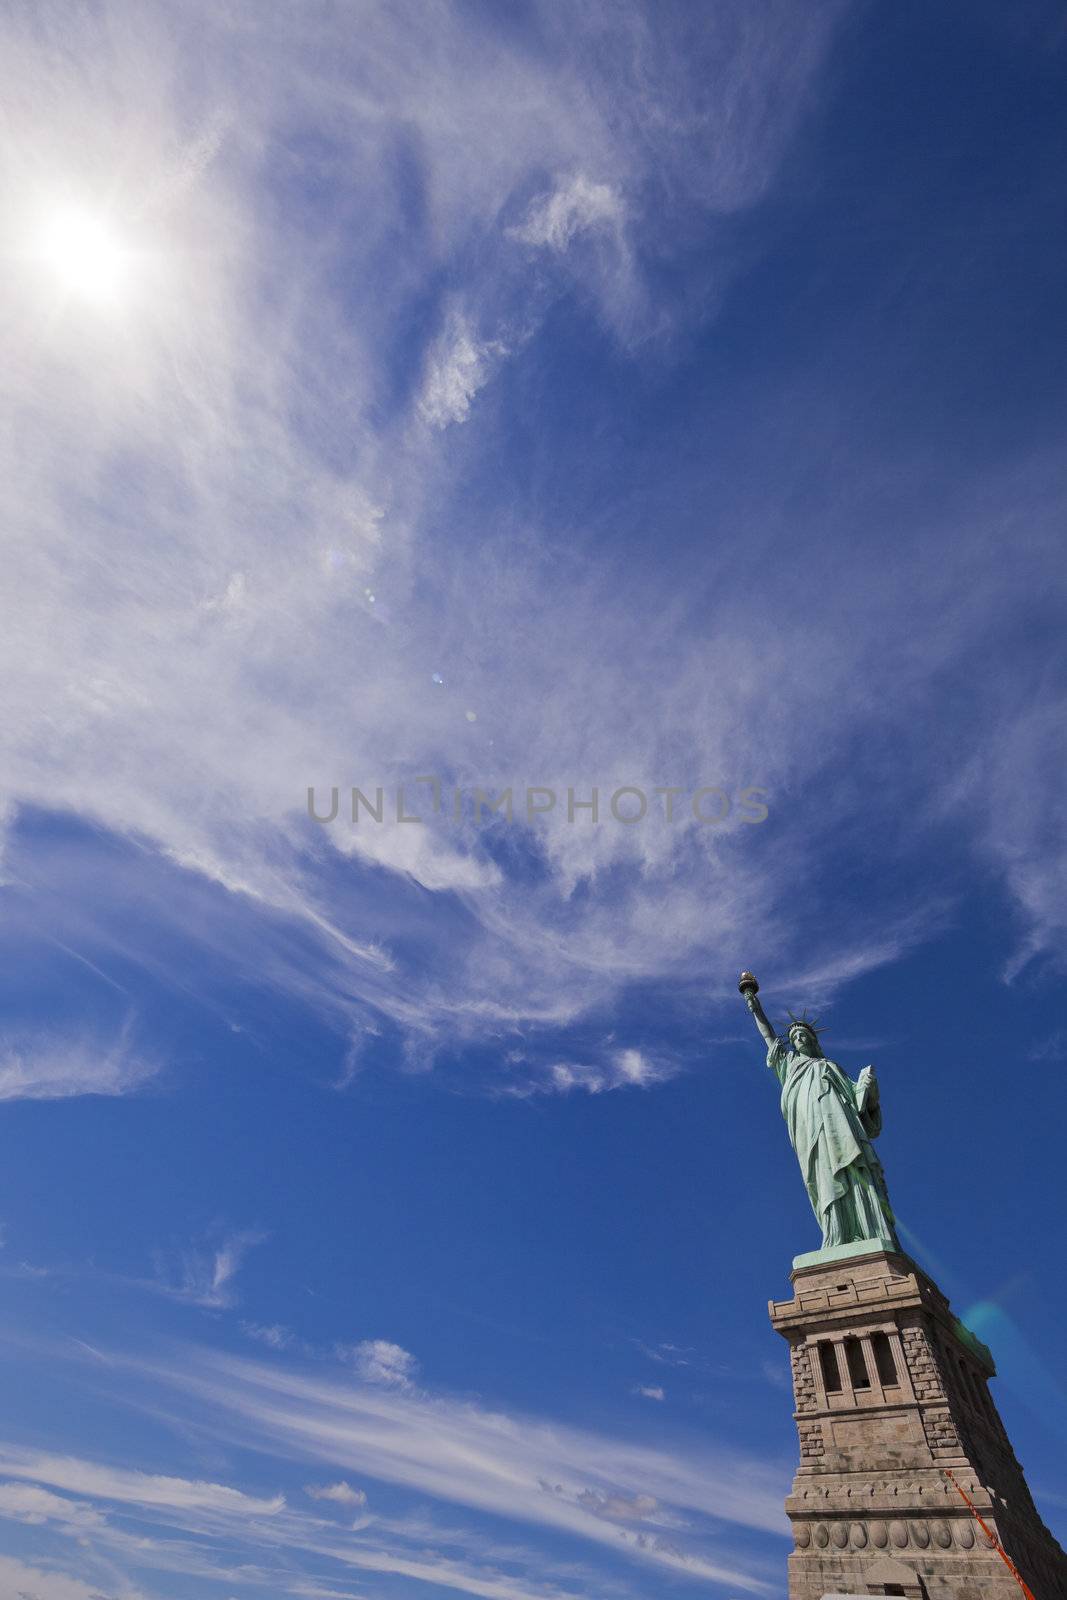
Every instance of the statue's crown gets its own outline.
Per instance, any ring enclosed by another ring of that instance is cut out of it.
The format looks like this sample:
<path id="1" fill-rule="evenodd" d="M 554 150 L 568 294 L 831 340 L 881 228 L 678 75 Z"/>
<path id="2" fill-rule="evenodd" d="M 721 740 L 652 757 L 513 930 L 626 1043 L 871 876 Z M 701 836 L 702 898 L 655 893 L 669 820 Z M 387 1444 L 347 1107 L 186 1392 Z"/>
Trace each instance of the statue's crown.
<path id="1" fill-rule="evenodd" d="M 790 1011 L 789 1015 L 791 1020 L 789 1030 L 790 1035 L 798 1027 L 804 1027 L 818 1038 L 820 1025 L 817 1019 L 808 1018 L 806 1014 L 798 1017 Z"/>

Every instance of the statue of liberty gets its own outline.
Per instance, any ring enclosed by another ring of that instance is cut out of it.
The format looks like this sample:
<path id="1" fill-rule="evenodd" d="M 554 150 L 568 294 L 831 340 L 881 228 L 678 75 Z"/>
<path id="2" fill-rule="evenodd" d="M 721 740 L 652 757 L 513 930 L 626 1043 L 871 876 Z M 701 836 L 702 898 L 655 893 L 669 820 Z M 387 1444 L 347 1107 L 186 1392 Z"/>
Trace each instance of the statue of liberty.
<path id="1" fill-rule="evenodd" d="M 822 1228 L 822 1248 L 871 1240 L 899 1249 L 883 1170 L 871 1144 L 883 1127 L 874 1067 L 864 1067 L 855 1085 L 838 1065 L 823 1056 L 814 1022 L 794 1018 L 784 1039 L 776 1035 L 758 999 L 758 984 L 752 973 L 742 972 L 738 986 L 768 1047 L 767 1062 L 781 1084 L 781 1108 L 815 1214 Z"/>

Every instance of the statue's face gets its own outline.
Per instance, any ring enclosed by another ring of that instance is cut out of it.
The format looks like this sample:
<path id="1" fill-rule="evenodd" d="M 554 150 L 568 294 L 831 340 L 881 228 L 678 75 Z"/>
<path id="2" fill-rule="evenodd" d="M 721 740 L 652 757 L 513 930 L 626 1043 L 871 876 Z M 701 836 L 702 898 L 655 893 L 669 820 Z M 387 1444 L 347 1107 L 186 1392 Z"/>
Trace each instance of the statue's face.
<path id="1" fill-rule="evenodd" d="M 812 1056 L 818 1053 L 817 1041 L 813 1032 L 805 1026 L 796 1026 L 790 1030 L 790 1038 L 793 1048 L 801 1054 Z"/>

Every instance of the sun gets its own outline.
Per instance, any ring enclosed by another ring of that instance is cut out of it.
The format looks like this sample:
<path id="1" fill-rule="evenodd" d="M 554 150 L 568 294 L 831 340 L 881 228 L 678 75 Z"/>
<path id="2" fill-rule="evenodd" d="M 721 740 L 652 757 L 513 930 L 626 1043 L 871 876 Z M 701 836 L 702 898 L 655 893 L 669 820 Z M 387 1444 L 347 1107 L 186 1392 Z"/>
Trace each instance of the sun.
<path id="1" fill-rule="evenodd" d="M 98 305 L 114 304 L 128 288 L 130 255 L 122 240 L 103 219 L 85 210 L 70 208 L 56 213 L 44 226 L 39 257 L 67 292 Z"/>

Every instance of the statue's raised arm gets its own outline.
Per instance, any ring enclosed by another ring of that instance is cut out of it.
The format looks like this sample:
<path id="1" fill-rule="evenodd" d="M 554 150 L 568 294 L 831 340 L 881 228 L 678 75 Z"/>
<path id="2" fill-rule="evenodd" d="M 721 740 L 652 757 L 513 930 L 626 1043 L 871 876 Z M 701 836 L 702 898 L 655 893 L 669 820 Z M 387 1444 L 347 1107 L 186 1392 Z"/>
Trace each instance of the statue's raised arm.
<path id="1" fill-rule="evenodd" d="M 759 985 L 753 974 L 744 970 L 740 975 L 738 986 L 754 1019 L 758 1029 L 768 1046 L 772 1045 L 777 1037 L 768 1019 L 758 998 Z"/>
<path id="2" fill-rule="evenodd" d="M 872 1067 L 865 1068 L 856 1084 L 822 1053 L 816 1023 L 794 1018 L 784 1039 L 777 1036 L 758 998 L 759 985 L 751 971 L 741 972 L 738 987 L 768 1048 L 768 1063 L 781 1083 L 781 1108 L 813 1208 L 823 1232 L 823 1248 L 871 1241 L 899 1250 L 884 1175 L 872 1143 L 882 1128 L 877 1081 Z"/>

